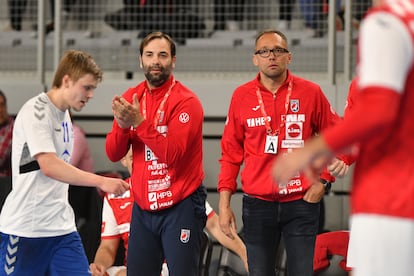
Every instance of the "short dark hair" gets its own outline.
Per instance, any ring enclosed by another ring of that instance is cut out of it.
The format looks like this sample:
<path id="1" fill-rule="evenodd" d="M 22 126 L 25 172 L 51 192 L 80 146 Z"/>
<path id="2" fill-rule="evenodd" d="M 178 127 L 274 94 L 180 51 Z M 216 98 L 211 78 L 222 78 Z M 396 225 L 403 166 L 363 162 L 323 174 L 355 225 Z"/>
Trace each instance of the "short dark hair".
<path id="1" fill-rule="evenodd" d="M 142 56 L 143 55 L 144 47 L 148 45 L 152 40 L 157 39 L 165 39 L 169 42 L 170 46 L 171 56 L 174 57 L 176 56 L 176 45 L 174 41 L 169 35 L 159 31 L 155 31 L 157 32 L 152 32 L 147 35 L 141 42 L 140 47 L 140 56 Z"/>
<path id="2" fill-rule="evenodd" d="M 258 33 L 255 40 L 255 44 L 256 46 L 258 41 L 263 35 L 268 34 L 276 34 L 280 36 L 286 43 L 286 45 L 288 45 L 288 41 L 286 35 L 280 31 L 273 29 L 267 29 Z"/>

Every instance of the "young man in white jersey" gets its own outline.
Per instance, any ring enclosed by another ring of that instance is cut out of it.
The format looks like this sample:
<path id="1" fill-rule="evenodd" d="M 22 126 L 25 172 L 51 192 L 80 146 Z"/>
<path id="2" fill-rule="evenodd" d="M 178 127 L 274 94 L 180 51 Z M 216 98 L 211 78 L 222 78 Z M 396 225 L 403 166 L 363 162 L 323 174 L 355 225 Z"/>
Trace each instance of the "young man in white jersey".
<path id="1" fill-rule="evenodd" d="M 113 266 L 121 239 L 123 240 L 125 251 L 125 260 L 128 249 L 128 240 L 133 201 L 132 195 L 130 191 L 126 191 L 122 196 L 115 196 L 111 194 L 105 194 L 104 203 L 102 214 L 102 226 L 101 243 L 96 253 L 94 263 L 89 264 L 93 276 L 126 276 L 126 266 Z M 207 216 L 206 229 L 219 243 L 235 252 L 242 259 L 247 272 L 247 254 L 245 245 L 236 232 L 232 234 L 236 237 L 232 240 L 221 232 L 218 216 L 206 200 L 206 214 Z M 132 147 L 121 161 L 123 166 L 127 167 L 129 173 L 132 173 L 132 166 L 133 158 Z M 169 275 L 168 267 L 165 263 L 162 268 L 161 275 L 165 276 Z"/>
<path id="2" fill-rule="evenodd" d="M 16 116 L 12 145 L 12 189 L 5 202 L 0 217 L 1 246 L 0 251 L 0 275 L 91 275 L 88 262 L 75 223 L 74 212 L 68 201 L 68 185 L 93 186 L 107 192 L 122 194 L 129 188 L 129 184 L 120 179 L 108 178 L 80 170 L 70 164 L 74 138 L 69 109 L 80 111 L 93 96 L 95 90 L 102 77 L 101 70 L 89 54 L 79 51 L 67 51 L 62 58 L 54 76 L 52 87 L 48 92 L 39 94 L 26 102 Z"/>
<path id="3" fill-rule="evenodd" d="M 353 108 L 346 115 L 343 122 L 334 127 L 327 129 L 319 136 L 307 142 L 305 147 L 277 160 L 272 170 L 276 181 L 286 182 L 299 170 L 306 170 L 311 174 L 315 169 L 319 169 L 326 159 L 332 154 L 347 150 L 358 144 L 359 150 L 355 165 L 352 187 L 351 208 L 351 232 L 347 264 L 353 267 L 353 276 L 401 276 L 412 275 L 414 270 L 413 256 L 414 252 L 414 179 L 413 175 L 414 161 L 414 140 L 412 136 L 414 132 L 414 110 L 412 106 L 414 99 L 414 31 L 412 27 L 414 20 L 414 0 L 378 0 L 373 2 L 374 6 L 363 20 L 360 28 L 358 50 L 359 56 L 356 86 L 357 94 Z"/>

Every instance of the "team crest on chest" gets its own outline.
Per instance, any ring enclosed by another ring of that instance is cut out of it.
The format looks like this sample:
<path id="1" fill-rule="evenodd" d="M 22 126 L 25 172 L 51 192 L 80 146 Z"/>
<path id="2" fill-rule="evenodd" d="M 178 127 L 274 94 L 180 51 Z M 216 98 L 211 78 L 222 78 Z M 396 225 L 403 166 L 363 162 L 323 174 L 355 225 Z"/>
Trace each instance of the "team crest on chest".
<path id="1" fill-rule="evenodd" d="M 295 113 L 299 111 L 299 100 L 297 99 L 291 99 L 290 102 L 290 108 L 291 112 L 295 112 Z"/>

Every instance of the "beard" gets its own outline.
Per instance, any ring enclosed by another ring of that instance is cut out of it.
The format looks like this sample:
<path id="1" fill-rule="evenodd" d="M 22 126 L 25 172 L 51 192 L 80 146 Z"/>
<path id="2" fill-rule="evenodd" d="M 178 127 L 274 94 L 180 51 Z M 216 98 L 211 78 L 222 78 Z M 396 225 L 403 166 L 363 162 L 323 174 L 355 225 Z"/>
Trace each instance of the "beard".
<path id="1" fill-rule="evenodd" d="M 147 80 L 151 85 L 155 87 L 159 87 L 165 83 L 169 78 L 171 74 L 172 70 L 171 71 L 171 66 L 166 67 L 156 66 L 149 66 L 145 68 L 145 74 L 144 74 Z M 154 68 L 161 71 L 155 74 L 151 73 L 151 70 L 154 69 Z"/>

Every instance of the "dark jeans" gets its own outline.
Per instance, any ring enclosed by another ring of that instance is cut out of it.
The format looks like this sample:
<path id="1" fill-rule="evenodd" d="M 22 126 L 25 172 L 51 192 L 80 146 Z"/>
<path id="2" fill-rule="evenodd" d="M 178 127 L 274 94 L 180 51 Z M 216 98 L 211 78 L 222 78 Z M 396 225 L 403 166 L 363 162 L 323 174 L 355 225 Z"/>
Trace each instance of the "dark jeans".
<path id="1" fill-rule="evenodd" d="M 294 1 L 290 0 L 280 0 L 279 7 L 279 19 L 281 20 L 285 20 L 290 22 L 292 19 L 292 13 L 295 3 Z"/>
<path id="2" fill-rule="evenodd" d="M 204 187 L 201 187 L 190 196 L 170 208 L 159 211 L 151 212 L 143 210 L 135 203 L 133 207 L 131 220 L 129 242 L 128 240 L 127 271 L 127 276 L 159 276 L 164 259 L 168 262 L 170 276 L 193 276 L 198 274 L 203 230 L 207 219 L 205 206 L 206 192 Z"/>
<path id="3" fill-rule="evenodd" d="M 281 203 L 277 202 L 270 202 L 251 197 L 245 195 L 243 199 L 243 228 L 248 257 L 248 261 L 250 276 L 267 276 L 276 275 L 276 260 L 277 250 L 282 237 L 286 248 L 287 258 L 287 269 L 290 276 L 313 276 L 313 261 L 315 241 L 318 230 L 319 218 L 320 210 L 319 203 L 314 204 L 299 200 Z"/>

